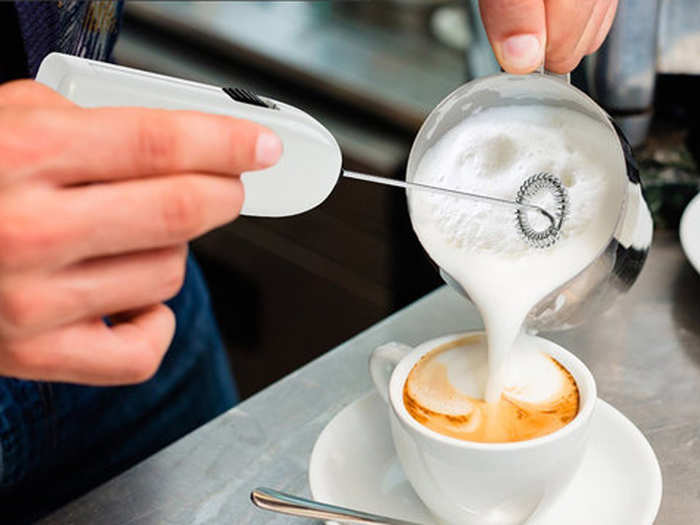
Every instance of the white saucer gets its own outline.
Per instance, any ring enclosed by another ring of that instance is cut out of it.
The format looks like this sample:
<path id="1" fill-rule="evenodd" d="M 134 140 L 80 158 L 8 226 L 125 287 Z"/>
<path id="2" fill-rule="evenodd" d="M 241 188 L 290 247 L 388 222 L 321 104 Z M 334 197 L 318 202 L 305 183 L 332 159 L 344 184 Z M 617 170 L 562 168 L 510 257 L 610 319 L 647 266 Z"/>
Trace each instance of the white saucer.
<path id="1" fill-rule="evenodd" d="M 680 240 L 684 251 L 688 259 L 695 269 L 700 273 L 700 193 L 687 206 L 682 216 L 679 229 Z"/>
<path id="2" fill-rule="evenodd" d="M 310 487 L 315 500 L 426 524 L 435 522 L 405 478 L 394 451 L 388 420 L 387 407 L 376 393 L 369 393 L 346 407 L 334 417 L 321 433 L 312 452 L 309 468 Z M 624 415 L 602 400 L 598 400 L 593 418 L 589 445 L 580 470 L 555 505 L 545 513 L 529 521 L 527 525 L 643 525 L 652 524 L 659 508 L 662 491 L 662 482 L 659 464 L 651 447 L 639 430 Z"/>

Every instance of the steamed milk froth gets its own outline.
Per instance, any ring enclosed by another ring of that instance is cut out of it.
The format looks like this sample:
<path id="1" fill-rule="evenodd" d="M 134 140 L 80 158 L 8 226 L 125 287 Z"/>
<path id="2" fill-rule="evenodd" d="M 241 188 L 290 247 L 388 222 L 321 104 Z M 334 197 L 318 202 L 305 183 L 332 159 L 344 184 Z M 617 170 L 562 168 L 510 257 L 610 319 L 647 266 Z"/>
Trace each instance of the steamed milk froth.
<path id="1" fill-rule="evenodd" d="M 491 403 L 498 402 L 505 387 L 506 363 L 528 313 L 541 299 L 581 271 L 603 250 L 615 228 L 626 182 L 615 174 L 623 168 L 617 138 L 611 130 L 587 116 L 567 109 L 536 106 L 489 108 L 470 117 L 443 135 L 424 155 L 418 165 L 413 181 L 513 200 L 522 182 L 534 173 L 549 172 L 559 177 L 567 188 L 569 199 L 569 213 L 564 222 L 560 239 L 554 246 L 546 249 L 531 248 L 521 239 L 516 229 L 513 209 L 454 197 L 411 190 L 408 196 L 413 226 L 422 244 L 431 258 L 463 287 L 480 311 L 488 338 L 487 380 L 477 396 Z"/>
<path id="2" fill-rule="evenodd" d="M 509 360 L 504 374 L 505 388 L 498 402 L 489 404 L 480 399 L 487 373 L 487 352 L 482 335 L 472 335 L 437 348 L 422 357 L 409 373 L 404 386 L 403 398 L 406 409 L 416 420 L 438 433 L 459 439 L 482 442 L 511 442 L 531 439 L 549 434 L 563 427 L 576 416 L 579 406 L 579 393 L 572 375 L 551 357 L 538 351 L 538 339 L 523 335 L 519 340 L 519 351 Z"/>

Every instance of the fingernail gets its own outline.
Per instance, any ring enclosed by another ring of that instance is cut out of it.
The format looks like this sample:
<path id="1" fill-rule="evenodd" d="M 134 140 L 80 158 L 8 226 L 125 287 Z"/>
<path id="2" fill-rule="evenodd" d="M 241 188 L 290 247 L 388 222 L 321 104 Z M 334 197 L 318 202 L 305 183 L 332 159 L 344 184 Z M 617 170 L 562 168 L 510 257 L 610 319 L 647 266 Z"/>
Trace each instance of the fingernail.
<path id="1" fill-rule="evenodd" d="M 261 166 L 270 166 L 276 163 L 279 159 L 282 153 L 282 142 L 275 134 L 265 131 L 263 131 L 258 135 L 255 154 L 257 164 Z"/>
<path id="2" fill-rule="evenodd" d="M 504 63 L 504 68 L 508 70 L 514 70 L 518 71 L 532 69 L 536 68 L 542 60 L 542 53 L 540 41 L 536 35 L 530 34 L 523 34 L 509 37 L 502 43 L 502 52 Z"/>

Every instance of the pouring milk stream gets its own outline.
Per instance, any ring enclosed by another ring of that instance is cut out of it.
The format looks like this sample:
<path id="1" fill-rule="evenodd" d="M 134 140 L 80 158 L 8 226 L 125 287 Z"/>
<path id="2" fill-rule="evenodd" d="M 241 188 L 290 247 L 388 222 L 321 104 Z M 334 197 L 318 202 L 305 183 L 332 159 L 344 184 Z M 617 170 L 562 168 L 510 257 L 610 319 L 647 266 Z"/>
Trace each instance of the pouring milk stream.
<path id="1" fill-rule="evenodd" d="M 447 196 L 409 190 L 408 195 L 413 227 L 429 256 L 462 286 L 480 311 L 488 338 L 488 377 L 484 397 L 489 402 L 497 402 L 505 386 L 510 356 L 523 334 L 523 323 L 529 311 L 548 294 L 583 270 L 606 246 L 616 225 L 625 185 L 612 171 L 619 159 L 619 147 L 616 135 L 598 122 L 585 115 L 566 108 L 525 106 L 488 108 L 464 120 L 445 133 L 421 157 L 413 181 L 444 186 L 505 198 L 513 197 L 522 182 L 535 172 L 555 173 L 567 189 L 570 211 L 564 222 L 558 242 L 549 248 L 539 249 L 529 246 L 518 234 L 511 211 Z M 546 385 L 549 381 L 545 377 L 536 380 Z M 546 209 L 548 202 L 537 202 Z"/>

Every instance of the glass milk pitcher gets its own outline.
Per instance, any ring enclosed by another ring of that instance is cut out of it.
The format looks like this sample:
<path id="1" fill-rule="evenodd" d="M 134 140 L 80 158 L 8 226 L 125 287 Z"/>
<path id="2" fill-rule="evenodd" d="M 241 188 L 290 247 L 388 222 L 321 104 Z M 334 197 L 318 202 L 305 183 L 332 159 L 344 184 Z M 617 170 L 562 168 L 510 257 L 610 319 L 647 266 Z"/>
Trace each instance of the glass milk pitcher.
<path id="1" fill-rule="evenodd" d="M 612 138 L 617 137 L 619 147 L 617 161 L 611 174 L 625 180 L 626 188 L 619 203 L 616 224 L 605 247 L 577 274 L 544 297 L 528 314 L 524 328 L 531 332 L 567 329 L 583 322 L 593 314 L 602 312 L 612 305 L 616 298 L 627 291 L 639 275 L 651 244 L 653 229 L 652 219 L 644 198 L 638 170 L 628 142 L 610 117 L 588 96 L 571 85 L 568 78 L 546 73 L 517 76 L 504 73 L 471 81 L 452 92 L 432 111 L 422 126 L 411 149 L 405 180 L 412 182 L 423 154 L 448 131 L 466 119 L 486 109 L 500 107 L 536 106 L 568 109 L 580 113 L 598 122 L 610 130 Z M 464 296 L 469 297 L 458 283 L 443 269 L 439 269 L 442 278 Z"/>

